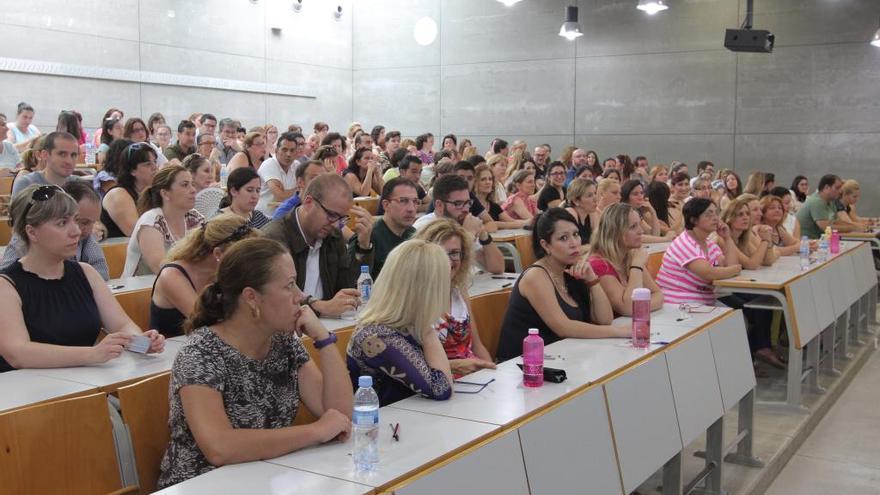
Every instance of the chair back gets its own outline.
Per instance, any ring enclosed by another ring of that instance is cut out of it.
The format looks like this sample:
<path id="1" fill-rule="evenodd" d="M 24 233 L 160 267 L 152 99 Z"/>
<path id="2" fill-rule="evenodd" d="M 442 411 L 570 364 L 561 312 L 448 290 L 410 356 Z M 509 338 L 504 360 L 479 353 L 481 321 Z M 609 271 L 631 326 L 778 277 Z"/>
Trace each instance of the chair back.
<path id="1" fill-rule="evenodd" d="M 140 487 L 140 493 L 145 494 L 155 492 L 160 470 L 160 464 L 170 438 L 170 431 L 168 426 L 169 410 L 169 391 L 170 373 L 164 373 L 118 389 L 118 394 L 123 420 L 128 427 L 134 453 Z"/>
<path id="2" fill-rule="evenodd" d="M 23 495 L 52 493 L 83 494 L 110 493 L 122 488 L 106 394 L 98 393 L 90 395 L 44 403 L 0 414 L 0 477 L 3 493 Z"/>
<path id="3" fill-rule="evenodd" d="M 479 337 L 493 359 L 495 359 L 502 325 L 510 297 L 510 289 L 477 296 L 471 298 L 471 308 L 473 319 L 477 326 Z"/>
<path id="4" fill-rule="evenodd" d="M 346 358 L 346 352 L 348 344 L 353 334 L 354 328 L 345 328 L 336 331 L 337 341 L 335 345 L 341 356 L 344 362 Z M 300 402 L 298 412 L 293 425 L 300 425 L 312 423 L 317 420 L 305 406 L 304 403 Z M 320 367 L 320 351 L 314 348 L 311 338 L 303 337 L 303 343 L 309 353 L 311 359 Z"/>
<path id="5" fill-rule="evenodd" d="M 115 242 L 111 243 L 102 243 L 100 244 L 108 266 L 109 276 L 110 279 L 120 278 L 124 268 L 128 243 L 126 242 Z"/>

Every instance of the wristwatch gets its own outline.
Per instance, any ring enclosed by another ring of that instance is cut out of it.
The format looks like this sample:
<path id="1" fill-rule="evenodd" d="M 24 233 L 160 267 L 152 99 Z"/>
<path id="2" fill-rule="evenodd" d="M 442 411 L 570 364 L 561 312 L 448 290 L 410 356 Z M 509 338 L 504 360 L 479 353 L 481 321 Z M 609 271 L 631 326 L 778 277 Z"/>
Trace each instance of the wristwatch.
<path id="1" fill-rule="evenodd" d="M 487 233 L 487 236 L 485 240 L 482 240 L 478 239 L 478 241 L 481 246 L 485 246 L 490 244 L 494 241 L 491 235 Z"/>
<path id="2" fill-rule="evenodd" d="M 369 247 L 365 249 L 361 247 L 359 243 L 355 243 L 355 250 L 357 254 L 368 254 L 372 252 L 373 250 L 373 246 L 372 241 Z"/>
<path id="3" fill-rule="evenodd" d="M 334 332 L 329 332 L 329 336 L 326 338 L 321 340 L 317 340 L 313 342 L 314 347 L 319 350 L 333 343 L 337 342 L 337 337 Z"/>
<path id="4" fill-rule="evenodd" d="M 316 316 L 320 317 L 321 313 L 312 305 L 318 300 L 309 294 L 301 303 L 301 305 L 305 305 L 309 307 L 314 312 Z"/>

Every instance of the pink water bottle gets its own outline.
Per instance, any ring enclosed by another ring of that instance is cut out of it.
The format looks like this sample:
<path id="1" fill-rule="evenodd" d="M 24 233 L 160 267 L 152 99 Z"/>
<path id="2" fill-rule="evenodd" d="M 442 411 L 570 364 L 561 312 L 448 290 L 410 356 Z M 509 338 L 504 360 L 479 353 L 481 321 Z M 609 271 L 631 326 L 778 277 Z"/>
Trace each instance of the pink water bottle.
<path id="1" fill-rule="evenodd" d="M 649 289 L 643 288 L 638 288 L 633 290 L 632 297 L 632 345 L 637 348 L 648 348 L 650 340 L 650 324 L 651 302 L 651 293 Z"/>
<path id="2" fill-rule="evenodd" d="M 528 335 L 523 342 L 523 384 L 527 387 L 541 387 L 543 383 L 544 342 L 536 328 L 532 328 L 528 330 Z"/>
<path id="3" fill-rule="evenodd" d="M 830 250 L 831 254 L 838 254 L 840 250 L 840 233 L 836 230 L 832 230 L 832 234 L 830 240 Z"/>

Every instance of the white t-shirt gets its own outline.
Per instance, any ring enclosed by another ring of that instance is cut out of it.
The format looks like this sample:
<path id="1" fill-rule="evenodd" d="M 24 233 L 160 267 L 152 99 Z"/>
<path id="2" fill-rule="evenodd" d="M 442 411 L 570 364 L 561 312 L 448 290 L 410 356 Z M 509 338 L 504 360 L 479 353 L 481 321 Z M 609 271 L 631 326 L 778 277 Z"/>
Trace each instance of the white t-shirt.
<path id="1" fill-rule="evenodd" d="M 11 142 L 7 141 L 1 141 L 0 146 L 0 168 L 15 169 L 20 162 L 21 162 L 19 153 Z"/>
<path id="2" fill-rule="evenodd" d="M 284 172 L 277 160 L 273 157 L 264 161 L 260 166 L 258 170 L 262 182 L 259 201 L 256 209 L 260 211 L 268 217 L 272 217 L 277 206 L 270 206 L 269 204 L 276 201 L 268 185 L 269 180 L 275 180 L 279 181 L 285 190 L 292 190 L 296 188 L 295 167 L 292 163 L 287 172 Z"/>

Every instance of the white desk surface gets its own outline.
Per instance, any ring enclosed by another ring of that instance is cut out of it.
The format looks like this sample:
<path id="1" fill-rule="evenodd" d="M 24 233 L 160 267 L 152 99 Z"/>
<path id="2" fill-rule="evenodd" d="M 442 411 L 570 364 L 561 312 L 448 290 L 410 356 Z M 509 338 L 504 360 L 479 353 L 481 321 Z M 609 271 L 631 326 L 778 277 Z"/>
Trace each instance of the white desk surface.
<path id="1" fill-rule="evenodd" d="M 117 294 L 147 289 L 151 289 L 156 276 L 151 274 L 149 275 L 145 275 L 108 280 L 107 284 L 113 294 Z"/>
<path id="2" fill-rule="evenodd" d="M 812 263 L 807 271 L 801 271 L 799 256 L 782 256 L 772 266 L 760 268 L 756 270 L 743 270 L 739 276 L 714 282 L 716 286 L 725 287 L 742 285 L 747 286 L 751 283 L 782 286 L 786 285 L 803 274 L 812 272 L 843 256 L 848 254 L 860 244 L 858 242 L 848 241 L 841 241 L 841 248 L 839 253 L 835 255 L 830 255 L 828 260 L 821 262 L 816 261 L 815 254 L 811 257 Z"/>
<path id="3" fill-rule="evenodd" d="M 662 308 L 651 313 L 651 319 L 652 329 L 654 325 L 674 326 L 678 326 L 690 329 L 694 329 L 707 324 L 711 321 L 716 319 L 731 312 L 731 308 L 720 306 L 713 307 L 700 305 L 695 308 L 695 311 L 710 311 L 706 313 L 700 312 L 693 312 L 682 315 L 678 309 L 679 305 L 670 303 L 665 303 Z M 614 324 L 630 325 L 632 321 L 630 317 L 625 316 L 621 316 L 614 319 Z"/>
<path id="4" fill-rule="evenodd" d="M 154 493 L 165 495 L 212 495 L 219 494 L 242 495 L 310 495 L 314 494 L 331 495 L 359 495 L 371 492 L 371 487 L 259 461 L 224 466 Z"/>
<path id="5" fill-rule="evenodd" d="M 75 394 L 89 392 L 97 390 L 92 386 L 54 378 L 48 378 L 34 374 L 32 370 L 14 370 L 0 374 L 0 411 L 5 411 Z"/>
<path id="6" fill-rule="evenodd" d="M 151 354 L 143 355 L 126 351 L 120 357 L 105 363 L 92 365 L 65 368 L 20 370 L 34 375 L 58 379 L 96 387 L 105 387 L 115 384 L 143 378 L 171 370 L 174 359 L 184 342 L 174 340 L 166 340 L 164 352 L 157 354 Z"/>
<path id="7" fill-rule="evenodd" d="M 492 238 L 500 241 L 507 241 L 512 240 L 518 237 L 532 236 L 532 231 L 524 229 L 501 229 L 491 234 Z"/>
<path id="8" fill-rule="evenodd" d="M 379 464 L 375 472 L 367 474 L 355 472 L 351 455 L 352 442 L 327 444 L 298 451 L 266 461 L 270 463 L 375 487 L 381 486 L 422 467 L 438 458 L 496 430 L 494 425 L 419 413 L 385 406 L 379 413 Z M 393 441 L 389 424 L 399 424 L 399 441 Z"/>
<path id="9" fill-rule="evenodd" d="M 644 248 L 645 247 L 649 255 L 652 254 L 665 252 L 667 248 L 671 245 L 671 242 L 659 242 L 657 243 L 648 243 L 644 244 Z"/>
<path id="10" fill-rule="evenodd" d="M 480 273 L 472 277 L 472 283 L 468 290 L 469 297 L 473 297 L 489 293 L 505 290 L 511 290 L 519 275 L 516 273 L 502 273 L 497 275 L 488 273 Z"/>
<path id="11" fill-rule="evenodd" d="M 100 247 L 101 246 L 119 244 L 128 244 L 130 239 L 129 237 L 116 237 L 112 238 L 109 238 L 99 242 Z"/>

